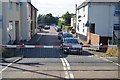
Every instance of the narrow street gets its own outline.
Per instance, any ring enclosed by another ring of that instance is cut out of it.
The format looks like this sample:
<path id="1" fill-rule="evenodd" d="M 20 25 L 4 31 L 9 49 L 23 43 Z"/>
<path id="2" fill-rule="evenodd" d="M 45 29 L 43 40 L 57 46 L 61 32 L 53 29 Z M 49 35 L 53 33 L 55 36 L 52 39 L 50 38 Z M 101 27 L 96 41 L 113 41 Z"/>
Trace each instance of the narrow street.
<path id="1" fill-rule="evenodd" d="M 21 49 L 21 53 L 25 56 L 21 60 L 15 63 L 13 63 L 9 66 L 6 68 L 5 69 L 6 65 L 5 64 L 9 65 L 11 63 L 2 63 L 3 69 L 2 76 L 3 80 L 10 80 L 14 79 L 19 80 L 29 80 L 34 79 L 32 80 L 45 79 L 84 79 L 88 78 L 90 79 L 97 78 L 102 79 L 100 78 L 110 79 L 114 79 L 118 78 L 118 66 L 113 63 L 106 60 L 97 56 L 93 55 L 94 54 L 87 51 L 85 49 L 82 54 L 78 55 L 66 54 L 63 53 L 62 49 L 58 48 L 30 48 L 28 49 Z M 52 46 L 60 46 L 60 42 L 57 38 L 57 33 L 52 25 L 50 30 L 45 30 L 41 32 L 38 33 L 29 43 L 29 45 L 35 45 Z"/>

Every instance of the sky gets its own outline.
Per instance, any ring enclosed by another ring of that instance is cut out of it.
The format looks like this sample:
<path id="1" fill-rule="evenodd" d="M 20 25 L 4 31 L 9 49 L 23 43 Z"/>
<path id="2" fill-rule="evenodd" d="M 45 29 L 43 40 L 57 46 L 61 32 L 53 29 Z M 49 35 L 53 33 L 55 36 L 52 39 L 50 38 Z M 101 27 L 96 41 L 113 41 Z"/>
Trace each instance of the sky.
<path id="1" fill-rule="evenodd" d="M 83 0 L 31 0 L 32 4 L 39 10 L 38 13 L 39 14 L 45 14 L 52 13 L 52 15 L 56 17 L 60 17 L 68 11 L 71 13 L 75 13 L 75 4 L 79 5 L 83 2 L 80 2 Z"/>

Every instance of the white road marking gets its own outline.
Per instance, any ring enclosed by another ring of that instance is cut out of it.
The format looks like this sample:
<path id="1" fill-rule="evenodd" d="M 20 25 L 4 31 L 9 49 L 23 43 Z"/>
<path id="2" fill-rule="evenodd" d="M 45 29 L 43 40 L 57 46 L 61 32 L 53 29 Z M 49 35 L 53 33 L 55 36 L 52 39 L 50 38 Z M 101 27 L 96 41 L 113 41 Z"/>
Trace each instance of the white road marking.
<path id="1" fill-rule="evenodd" d="M 63 58 L 60 58 L 62 62 L 63 66 L 63 68 L 65 71 L 65 78 L 69 78 L 69 74 L 67 70 L 66 72 L 67 69 L 64 61 Z"/>
<path id="2" fill-rule="evenodd" d="M 118 58 L 116 57 L 101 57 L 95 54 L 94 56 L 87 56 L 90 57 L 98 57 L 104 60 L 112 63 L 118 66 L 120 66 L 120 64 L 115 62 L 108 59 L 106 58 Z"/>
<path id="3" fill-rule="evenodd" d="M 0 72 L 1 73 L 5 70 L 14 63 L 12 63 L 8 64 L 5 68 L 3 68 Z"/>
<path id="4" fill-rule="evenodd" d="M 104 59 L 104 60 L 112 63 L 118 66 L 120 66 L 120 64 L 117 63 L 105 58 L 101 57 L 100 58 Z"/>
<path id="5" fill-rule="evenodd" d="M 66 58 L 64 58 L 65 64 L 66 62 L 67 68 L 68 70 L 72 70 L 70 68 L 70 64 L 68 62 Z M 74 77 L 73 73 L 70 71 L 68 71 L 70 77 L 71 78 L 73 79 Z"/>
<path id="6" fill-rule="evenodd" d="M 38 42 L 42 36 L 39 36 L 39 37 L 36 42 Z"/>
<path id="7" fill-rule="evenodd" d="M 70 68 L 70 64 L 68 62 L 65 58 L 60 58 L 62 62 L 63 65 L 63 69 L 66 70 L 72 70 Z M 66 74 L 65 78 L 68 78 L 74 79 L 73 73 L 70 71 L 65 71 L 65 76 Z M 68 76 L 69 76 L 70 77 L 68 77 Z"/>
<path id="8" fill-rule="evenodd" d="M 13 62 L 9 64 L 4 68 L 0 71 L 0 73 L 1 73 L 14 63 L 19 60 L 22 59 L 22 58 L 18 59 L 17 59 L 13 61 Z"/>
<path id="9" fill-rule="evenodd" d="M 70 66 L 68 62 L 64 57 L 63 59 L 65 62 L 67 66 L 67 67 L 71 67 Z"/>
<path id="10" fill-rule="evenodd" d="M 120 64 L 117 63 L 108 59 L 105 59 L 110 57 L 101 57 L 97 55 L 95 55 L 95 56 L 100 58 L 104 60 L 112 63 L 118 66 L 120 66 Z M 112 58 L 113 58 L 113 57 L 112 56 Z M 115 56 L 115 58 L 116 58 L 116 57 Z"/>

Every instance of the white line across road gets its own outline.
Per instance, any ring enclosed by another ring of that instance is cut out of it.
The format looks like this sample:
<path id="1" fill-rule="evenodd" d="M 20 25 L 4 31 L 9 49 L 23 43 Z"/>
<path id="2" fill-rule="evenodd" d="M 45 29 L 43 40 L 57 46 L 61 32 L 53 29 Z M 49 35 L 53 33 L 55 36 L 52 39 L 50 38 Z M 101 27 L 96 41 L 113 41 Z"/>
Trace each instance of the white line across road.
<path id="1" fill-rule="evenodd" d="M 70 70 L 71 70 L 70 67 L 70 65 L 66 59 L 67 58 L 60 58 L 62 62 L 63 66 L 63 68 L 65 71 L 65 78 L 67 78 L 74 79 L 74 75 L 73 74 Z M 68 71 L 67 72 L 67 70 L 68 70 Z"/>
<path id="2" fill-rule="evenodd" d="M 11 63 L 10 63 L 4 68 L 0 71 L 1 74 L 3 71 L 4 71 L 10 66 L 14 63 L 21 59 L 23 59 L 21 58 L 23 57 L 19 58 L 15 60 Z"/>
<path id="3" fill-rule="evenodd" d="M 118 66 L 120 66 L 120 64 L 111 60 L 107 59 L 108 58 L 114 58 L 112 57 L 101 57 L 97 55 L 93 55 L 100 58 L 104 60 L 112 63 Z M 118 57 L 113 57 L 116 58 Z M 92 57 L 93 57 L 93 56 L 92 55 Z"/>
<path id="4" fill-rule="evenodd" d="M 1 73 L 5 70 L 14 63 L 12 63 L 8 64 L 5 68 L 3 68 L 0 72 Z"/>

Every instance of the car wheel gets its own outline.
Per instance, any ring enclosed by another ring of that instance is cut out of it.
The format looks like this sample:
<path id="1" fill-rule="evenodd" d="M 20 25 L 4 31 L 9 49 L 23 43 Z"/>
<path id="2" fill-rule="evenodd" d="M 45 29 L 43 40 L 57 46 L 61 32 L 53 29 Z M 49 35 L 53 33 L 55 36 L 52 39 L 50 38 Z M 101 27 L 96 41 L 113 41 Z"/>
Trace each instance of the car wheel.
<path id="1" fill-rule="evenodd" d="M 57 38 L 60 40 L 60 37 Z"/>
<path id="2" fill-rule="evenodd" d="M 68 52 L 64 51 L 63 50 L 64 54 L 68 54 L 66 53 Z"/>

